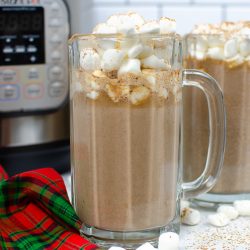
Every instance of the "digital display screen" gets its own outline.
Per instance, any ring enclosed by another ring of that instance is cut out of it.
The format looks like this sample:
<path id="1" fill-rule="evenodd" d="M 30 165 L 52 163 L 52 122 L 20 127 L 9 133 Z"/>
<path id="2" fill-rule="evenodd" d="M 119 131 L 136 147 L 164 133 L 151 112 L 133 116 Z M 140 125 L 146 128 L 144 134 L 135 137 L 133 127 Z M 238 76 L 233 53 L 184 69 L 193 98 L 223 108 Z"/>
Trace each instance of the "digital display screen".
<path id="1" fill-rule="evenodd" d="M 44 11 L 43 7 L 20 7 L 17 6 L 13 7 L 0 7 L 0 65 L 11 65 L 40 64 L 45 63 L 45 30 Z"/>

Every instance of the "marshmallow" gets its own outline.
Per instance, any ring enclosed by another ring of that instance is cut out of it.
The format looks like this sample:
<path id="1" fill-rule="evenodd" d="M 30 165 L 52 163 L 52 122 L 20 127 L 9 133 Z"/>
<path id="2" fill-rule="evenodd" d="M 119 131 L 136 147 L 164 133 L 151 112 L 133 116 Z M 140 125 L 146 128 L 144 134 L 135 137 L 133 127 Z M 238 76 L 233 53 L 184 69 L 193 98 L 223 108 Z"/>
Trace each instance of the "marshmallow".
<path id="1" fill-rule="evenodd" d="M 144 243 L 144 244 L 137 248 L 136 250 L 157 250 L 149 243 Z"/>
<path id="2" fill-rule="evenodd" d="M 110 25 L 120 28 L 118 27 L 129 27 L 129 29 L 134 28 L 137 26 L 139 26 L 143 25 L 145 21 L 144 20 L 140 15 L 134 12 L 127 12 L 129 13 L 122 14 L 118 14 L 110 16 L 107 21 L 107 24 Z"/>
<path id="3" fill-rule="evenodd" d="M 143 24 L 143 25 L 138 28 L 138 32 L 143 34 L 147 33 L 154 34 L 158 34 L 160 31 L 160 26 L 158 22 L 156 21 L 150 21 Z"/>
<path id="4" fill-rule="evenodd" d="M 239 43 L 239 51 L 242 56 L 246 57 L 250 55 L 250 39 L 245 39 Z"/>
<path id="5" fill-rule="evenodd" d="M 212 47 L 214 48 L 209 48 L 207 54 L 207 56 L 214 59 L 223 60 L 224 58 L 224 52 L 223 48 L 217 47 Z"/>
<path id="6" fill-rule="evenodd" d="M 217 47 L 223 47 L 225 43 L 225 41 L 224 37 L 218 34 L 219 35 L 212 35 L 208 36 L 208 47 L 212 48 Z"/>
<path id="7" fill-rule="evenodd" d="M 222 213 L 226 215 L 227 216 L 229 220 L 233 220 L 237 218 L 239 215 L 238 211 L 232 206 L 228 205 L 221 205 L 217 210 L 218 213 Z"/>
<path id="8" fill-rule="evenodd" d="M 86 96 L 91 99 L 94 100 L 95 100 L 99 97 L 100 93 L 96 91 L 92 91 L 88 93 L 87 92 Z"/>
<path id="9" fill-rule="evenodd" d="M 168 18 L 164 17 L 162 17 L 159 22 L 160 30 L 160 34 L 164 34 L 175 33 L 176 31 L 176 21 L 173 19 Z"/>
<path id="10" fill-rule="evenodd" d="M 217 214 L 212 214 L 208 216 L 208 222 L 212 225 L 218 227 L 222 227 L 228 225 L 228 224 L 230 221 L 228 217 L 223 213 L 215 213 Z"/>
<path id="11" fill-rule="evenodd" d="M 143 48 L 144 49 L 142 44 L 138 44 L 134 46 L 130 49 L 129 49 L 128 53 L 128 57 L 131 58 L 135 58 L 143 52 Z"/>
<path id="12" fill-rule="evenodd" d="M 146 100 L 149 98 L 150 94 L 150 90 L 147 88 L 143 86 L 139 86 L 134 88 L 130 95 L 130 100 L 133 105 L 137 105 L 141 104 Z"/>
<path id="13" fill-rule="evenodd" d="M 250 200 L 238 200 L 240 201 L 235 201 L 234 204 L 235 209 L 238 211 L 239 215 L 244 216 L 250 216 Z"/>
<path id="14" fill-rule="evenodd" d="M 91 48 L 85 48 L 87 49 L 83 49 L 80 53 L 80 64 L 81 68 L 87 71 L 92 71 L 100 69 L 100 66 L 101 62 L 100 57 L 96 51 L 97 50 L 95 50 Z"/>
<path id="15" fill-rule="evenodd" d="M 181 222 L 184 224 L 189 225 L 193 225 L 191 226 L 199 224 L 201 220 L 201 216 L 199 211 L 191 208 L 185 208 L 181 210 Z"/>
<path id="16" fill-rule="evenodd" d="M 128 59 L 124 61 L 118 71 L 118 76 L 122 76 L 120 75 L 127 73 L 140 74 L 141 72 L 141 64 L 140 60 L 136 59 Z"/>
<path id="17" fill-rule="evenodd" d="M 173 232 L 168 232 L 161 234 L 159 238 L 158 249 L 161 250 L 179 250 L 180 246 L 180 242 L 179 235 Z"/>
<path id="18" fill-rule="evenodd" d="M 231 58 L 237 55 L 237 43 L 236 39 L 232 39 L 228 40 L 225 44 L 224 49 L 224 54 L 226 58 Z"/>
<path id="19" fill-rule="evenodd" d="M 154 73 L 156 73 L 151 71 L 153 70 L 145 69 L 141 71 L 143 72 L 142 73 L 144 77 L 146 80 L 144 84 L 144 85 L 150 89 L 154 92 L 158 91 L 157 90 L 157 83 L 156 78 Z"/>
<path id="20" fill-rule="evenodd" d="M 190 206 L 190 202 L 186 200 L 181 199 L 180 204 L 180 210 L 183 210 L 185 208 L 189 208 Z"/>
<path id="21" fill-rule="evenodd" d="M 117 31 L 116 27 L 112 26 L 113 25 L 109 25 L 106 23 L 101 23 L 99 24 L 94 28 L 92 33 L 95 34 L 113 34 L 117 33 Z"/>
<path id="22" fill-rule="evenodd" d="M 142 60 L 142 65 L 144 68 L 159 69 L 166 69 L 168 68 L 166 62 L 165 64 L 164 59 L 160 59 L 154 55 L 152 55 Z"/>
<path id="23" fill-rule="evenodd" d="M 162 87 L 159 89 L 159 94 L 158 92 L 159 97 L 161 97 L 165 99 L 167 99 L 169 95 L 169 92 L 166 88 Z"/>
<path id="24" fill-rule="evenodd" d="M 166 45 L 164 48 L 155 48 L 154 51 L 154 55 L 161 59 L 165 59 L 166 60 L 170 58 L 171 58 L 172 52 Z"/>
<path id="25" fill-rule="evenodd" d="M 152 53 L 154 52 L 152 48 L 149 46 L 143 46 L 143 50 L 138 56 L 138 58 L 143 59 L 148 57 L 154 54 Z"/>
<path id="26" fill-rule="evenodd" d="M 244 59 L 241 55 L 237 54 L 236 56 L 226 60 L 227 63 L 229 68 L 234 68 L 244 63 Z"/>
<path id="27" fill-rule="evenodd" d="M 101 64 L 101 68 L 105 71 L 107 71 L 118 70 L 125 56 L 125 52 L 121 51 L 122 50 L 112 49 L 107 49 L 103 54 Z"/>
<path id="28" fill-rule="evenodd" d="M 109 250 L 126 250 L 124 248 L 120 247 L 113 246 L 108 249 Z"/>
<path id="29" fill-rule="evenodd" d="M 121 100 L 122 99 L 128 98 L 128 97 L 130 93 L 130 88 L 129 86 L 121 85 L 116 85 L 108 84 L 105 86 L 108 96 L 113 100 L 111 101 L 117 102 Z"/>
<path id="30" fill-rule="evenodd" d="M 202 52 L 203 52 L 207 51 L 208 47 L 208 42 L 206 38 L 207 37 L 202 36 L 198 36 L 196 39 L 195 50 Z"/>

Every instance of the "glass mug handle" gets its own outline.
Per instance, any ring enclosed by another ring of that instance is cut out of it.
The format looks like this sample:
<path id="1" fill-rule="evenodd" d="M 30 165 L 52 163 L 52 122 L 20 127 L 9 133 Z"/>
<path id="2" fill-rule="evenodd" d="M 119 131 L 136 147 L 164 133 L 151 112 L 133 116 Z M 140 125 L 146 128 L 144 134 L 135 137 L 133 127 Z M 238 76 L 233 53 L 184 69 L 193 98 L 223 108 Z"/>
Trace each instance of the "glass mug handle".
<path id="1" fill-rule="evenodd" d="M 191 198 L 208 191 L 213 187 L 220 174 L 224 158 L 225 147 L 226 133 L 226 118 L 224 105 L 222 92 L 220 89 L 216 80 L 209 75 L 200 71 L 196 70 L 183 70 L 183 87 L 195 87 L 201 89 L 205 95 L 207 100 L 208 105 L 209 121 L 209 141 L 207 158 L 206 162 L 205 167 L 202 174 L 195 180 L 191 182 L 183 183 L 182 186 L 183 194 L 184 198 Z"/>

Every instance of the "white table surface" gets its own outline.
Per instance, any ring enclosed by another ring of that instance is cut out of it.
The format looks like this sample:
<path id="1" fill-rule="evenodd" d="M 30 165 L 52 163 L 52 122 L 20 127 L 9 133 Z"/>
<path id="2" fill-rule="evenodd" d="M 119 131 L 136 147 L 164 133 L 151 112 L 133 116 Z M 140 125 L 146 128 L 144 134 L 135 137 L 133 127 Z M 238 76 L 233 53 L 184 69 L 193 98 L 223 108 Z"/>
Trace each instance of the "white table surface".
<path id="1" fill-rule="evenodd" d="M 200 224 L 195 226 L 188 226 L 182 225 L 180 237 L 181 237 L 181 250 L 250 250 L 250 217 L 240 217 L 235 220 L 230 222 L 230 224 L 225 227 L 219 228 L 211 226 L 207 222 L 207 216 L 214 212 L 203 209 L 199 209 L 201 213 L 202 220 Z M 62 175 L 63 176 L 67 189 L 70 199 L 70 187 L 71 183 L 69 174 Z"/>

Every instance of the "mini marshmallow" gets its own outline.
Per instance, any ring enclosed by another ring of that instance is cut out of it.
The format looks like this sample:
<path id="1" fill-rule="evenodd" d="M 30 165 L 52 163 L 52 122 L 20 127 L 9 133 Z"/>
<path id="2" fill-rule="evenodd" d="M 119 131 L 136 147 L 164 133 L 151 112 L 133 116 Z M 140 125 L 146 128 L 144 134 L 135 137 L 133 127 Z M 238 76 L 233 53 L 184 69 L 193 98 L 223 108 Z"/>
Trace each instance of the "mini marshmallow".
<path id="1" fill-rule="evenodd" d="M 118 14 L 110 16 L 107 21 L 107 24 L 110 25 L 120 28 L 118 27 L 126 27 L 124 26 L 130 27 L 134 27 L 143 25 L 145 21 L 144 20 L 140 15 L 134 12 L 127 12 L 129 13 L 122 14 Z"/>
<path id="2" fill-rule="evenodd" d="M 175 33 L 176 31 L 176 21 L 173 19 L 168 18 L 164 17 L 162 17 L 159 22 L 160 30 L 160 34 L 164 34 Z"/>
<path id="3" fill-rule="evenodd" d="M 162 87 L 160 88 L 158 93 L 159 97 L 161 97 L 165 99 L 167 99 L 169 95 L 169 92 L 166 88 Z"/>
<path id="4" fill-rule="evenodd" d="M 238 211 L 235 208 L 235 207 L 228 205 L 222 205 L 217 209 L 217 213 L 221 213 L 225 214 L 228 218 L 229 220 L 233 220 L 237 218 L 239 215 Z"/>
<path id="5" fill-rule="evenodd" d="M 108 84 L 105 86 L 108 96 L 113 100 L 111 101 L 117 102 L 121 99 L 123 98 L 127 98 L 129 96 L 130 92 L 130 87 L 128 86 L 116 85 Z"/>
<path id="6" fill-rule="evenodd" d="M 191 225 L 191 226 L 199 224 L 201 220 L 201 216 L 199 211 L 191 208 L 189 208 L 188 207 L 181 210 L 181 221 L 182 223 L 187 225 Z"/>
<path id="7" fill-rule="evenodd" d="M 128 59 L 124 61 L 118 71 L 118 76 L 122 76 L 120 75 L 127 73 L 140 74 L 141 72 L 141 64 L 140 60 L 136 59 Z"/>
<path id="8" fill-rule="evenodd" d="M 94 28 L 92 33 L 95 34 L 113 34 L 117 33 L 117 31 L 116 27 L 109 25 L 106 23 L 101 23 L 99 24 Z"/>
<path id="9" fill-rule="evenodd" d="M 223 60 L 224 58 L 224 52 L 223 48 L 217 47 L 212 47 L 214 48 L 209 48 L 207 54 L 207 56 L 214 59 Z"/>
<path id="10" fill-rule="evenodd" d="M 143 46 L 142 44 L 138 44 L 134 46 L 130 49 L 129 49 L 128 53 L 128 57 L 131 58 L 136 58 L 137 56 L 143 52 Z"/>
<path id="11" fill-rule="evenodd" d="M 152 55 L 142 60 L 142 65 L 144 68 L 159 69 L 167 69 L 167 65 L 164 61 L 164 59 L 160 59 L 154 55 Z"/>
<path id="12" fill-rule="evenodd" d="M 99 54 L 94 49 L 90 48 L 85 48 L 87 49 L 83 49 L 80 53 L 80 64 L 81 68 L 87 71 L 92 71 L 100 69 L 100 66 L 101 62 Z"/>
<path id="13" fill-rule="evenodd" d="M 237 54 L 236 56 L 226 60 L 227 63 L 229 68 L 233 68 L 238 66 L 244 63 L 244 57 L 240 56 L 242 55 Z"/>
<path id="14" fill-rule="evenodd" d="M 190 206 L 190 202 L 186 200 L 181 199 L 180 204 L 180 209 L 183 210 L 185 208 L 189 208 Z"/>
<path id="15" fill-rule="evenodd" d="M 137 105 L 141 104 L 146 100 L 149 98 L 150 94 L 150 90 L 147 88 L 143 86 L 137 86 L 139 87 L 135 87 L 130 95 L 130 100 L 133 105 Z"/>
<path id="16" fill-rule="evenodd" d="M 168 232 L 161 234 L 159 238 L 158 249 L 161 250 L 179 250 L 180 246 L 180 242 L 179 235 L 173 232 Z"/>
<path id="17" fill-rule="evenodd" d="M 125 52 L 121 51 L 122 50 L 112 49 L 107 49 L 103 54 L 101 64 L 101 68 L 105 71 L 107 71 L 118 70 L 125 56 Z"/>
<path id="18" fill-rule="evenodd" d="M 212 48 L 217 47 L 223 47 L 225 43 L 224 37 L 218 34 L 219 35 L 214 35 L 208 36 L 208 47 Z"/>
<path id="19" fill-rule="evenodd" d="M 121 247 L 113 246 L 108 249 L 109 250 L 127 250 Z"/>
<path id="20" fill-rule="evenodd" d="M 143 46 L 143 50 L 138 56 L 138 58 L 143 59 L 148 57 L 154 54 L 152 53 L 154 52 L 152 48 L 149 46 Z"/>
<path id="21" fill-rule="evenodd" d="M 158 91 L 157 90 L 157 83 L 155 73 L 153 70 L 149 69 L 143 69 L 142 72 L 143 77 L 146 79 L 145 83 L 143 84 L 154 92 Z"/>
<path id="22" fill-rule="evenodd" d="M 250 216 L 250 200 L 238 200 L 240 201 L 235 201 L 234 204 L 235 209 L 238 211 L 239 215 L 244 216 Z"/>
<path id="23" fill-rule="evenodd" d="M 207 37 L 202 36 L 198 36 L 196 39 L 195 50 L 202 52 L 203 52 L 207 51 L 208 47 L 208 42 L 206 38 Z"/>
<path id="24" fill-rule="evenodd" d="M 92 91 L 88 93 L 87 92 L 86 96 L 91 99 L 94 100 L 95 100 L 99 97 L 100 93 L 96 91 Z"/>
<path id="25" fill-rule="evenodd" d="M 250 55 L 250 39 L 245 39 L 239 43 L 239 50 L 240 54 L 244 57 L 246 57 Z"/>
<path id="26" fill-rule="evenodd" d="M 160 30 L 160 26 L 158 22 L 156 21 L 150 21 L 143 24 L 143 25 L 139 27 L 138 32 L 142 34 L 148 33 L 153 34 L 159 34 Z"/>
<path id="27" fill-rule="evenodd" d="M 156 250 L 156 248 L 155 248 L 149 243 L 144 243 L 144 244 L 137 248 L 136 250 Z"/>
<path id="28" fill-rule="evenodd" d="M 208 216 L 208 222 L 212 225 L 218 227 L 223 227 L 227 225 L 230 221 L 228 217 L 223 213 L 215 213 L 217 214 L 212 214 Z"/>
<path id="29" fill-rule="evenodd" d="M 226 58 L 231 58 L 237 55 L 237 43 L 236 39 L 232 39 L 228 40 L 225 44 L 224 49 L 224 54 Z"/>

